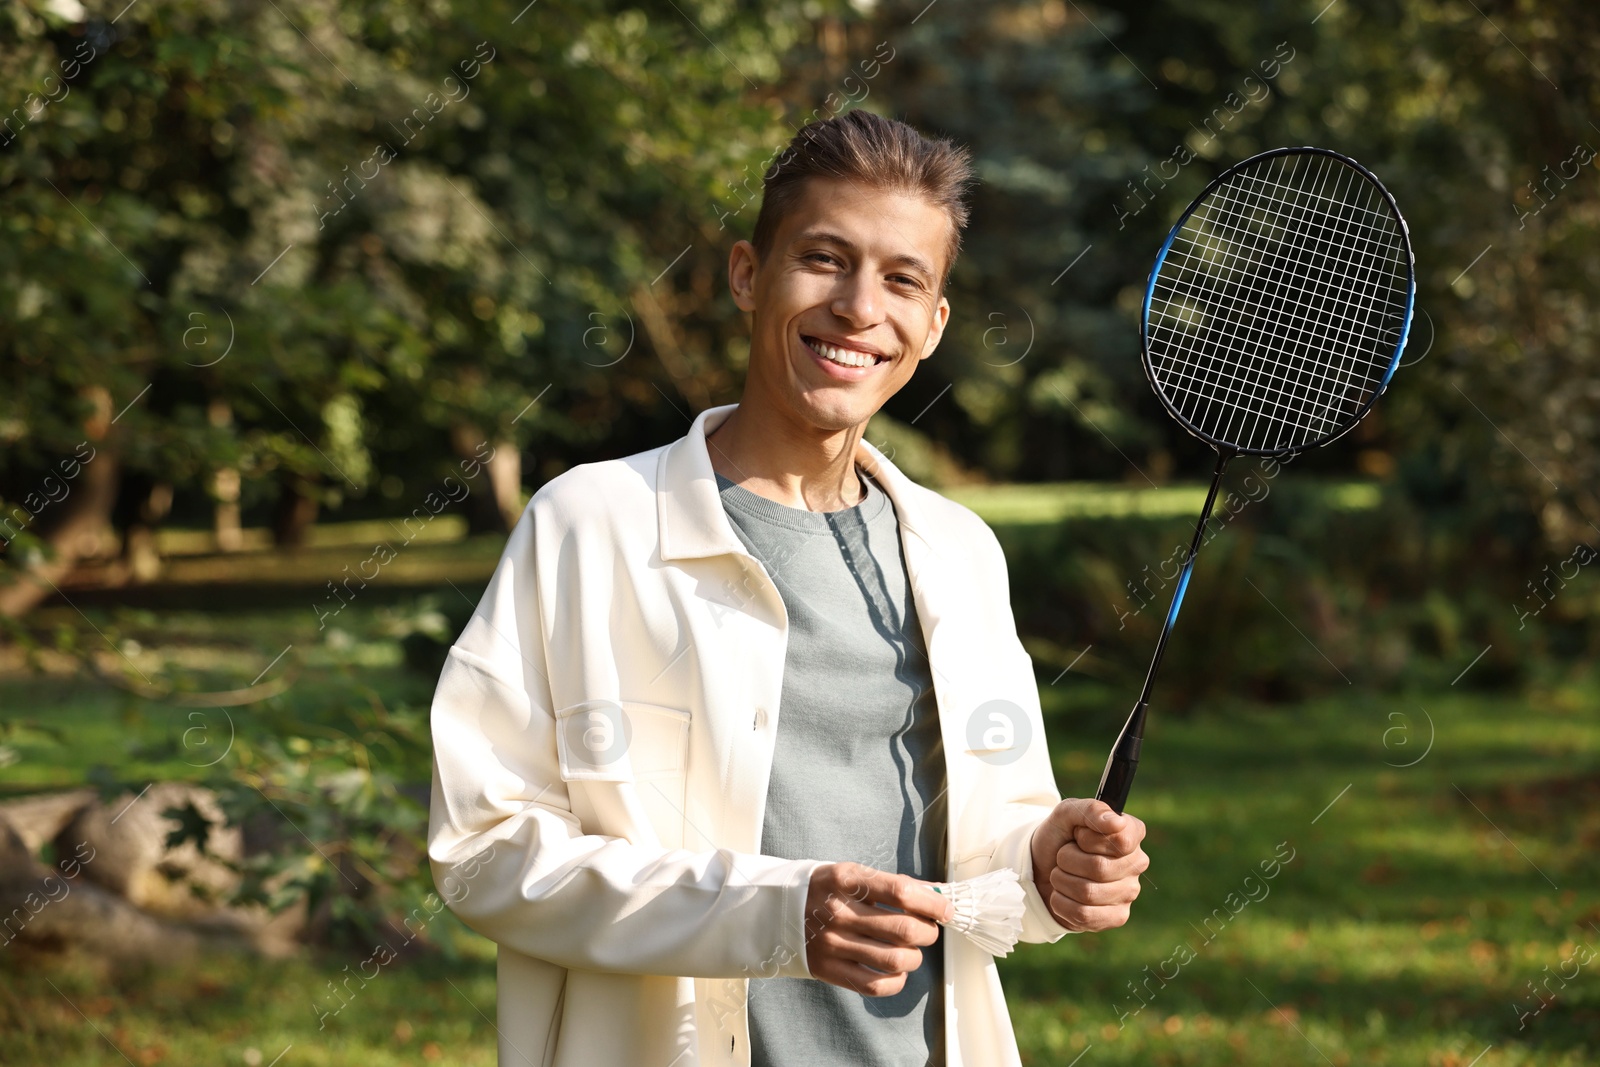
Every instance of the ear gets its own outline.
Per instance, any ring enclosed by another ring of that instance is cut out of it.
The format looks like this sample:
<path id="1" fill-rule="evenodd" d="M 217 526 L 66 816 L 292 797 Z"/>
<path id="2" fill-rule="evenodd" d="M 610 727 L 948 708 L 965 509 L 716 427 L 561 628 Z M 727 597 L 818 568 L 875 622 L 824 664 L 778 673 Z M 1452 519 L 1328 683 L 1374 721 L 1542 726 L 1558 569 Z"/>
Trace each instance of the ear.
<path id="1" fill-rule="evenodd" d="M 759 268 L 759 259 L 753 244 L 747 240 L 739 240 L 730 251 L 728 273 L 729 287 L 736 304 L 742 311 L 751 312 L 755 310 L 755 278 Z"/>
<path id="2" fill-rule="evenodd" d="M 941 339 L 948 322 L 951 310 L 947 297 L 941 296 L 933 314 L 933 319 L 928 336 L 925 342 L 923 351 L 919 357 L 919 361 L 930 357 Z"/>

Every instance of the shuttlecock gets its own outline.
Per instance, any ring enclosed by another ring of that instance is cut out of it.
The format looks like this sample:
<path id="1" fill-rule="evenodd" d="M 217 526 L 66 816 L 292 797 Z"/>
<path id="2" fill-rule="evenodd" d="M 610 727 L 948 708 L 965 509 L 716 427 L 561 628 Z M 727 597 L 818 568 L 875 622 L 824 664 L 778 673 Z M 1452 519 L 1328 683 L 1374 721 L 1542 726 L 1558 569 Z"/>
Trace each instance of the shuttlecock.
<path id="1" fill-rule="evenodd" d="M 1021 935 L 1025 896 L 1018 873 L 1010 868 L 1003 868 L 964 881 L 934 884 L 929 888 L 951 898 L 954 906 L 952 919 L 942 924 L 961 933 L 979 947 L 993 955 L 1003 957 L 1010 952 Z"/>

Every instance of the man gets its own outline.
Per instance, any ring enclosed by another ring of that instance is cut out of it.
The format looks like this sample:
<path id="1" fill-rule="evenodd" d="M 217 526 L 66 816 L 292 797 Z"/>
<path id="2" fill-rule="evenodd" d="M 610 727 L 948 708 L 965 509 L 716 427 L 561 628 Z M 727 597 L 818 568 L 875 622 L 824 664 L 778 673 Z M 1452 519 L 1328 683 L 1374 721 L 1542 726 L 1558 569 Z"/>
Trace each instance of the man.
<path id="1" fill-rule="evenodd" d="M 1036 943 L 1124 923 L 1146 865 L 1143 823 L 1093 800 L 1061 800 L 1050 768 L 1031 661 L 1015 634 L 1003 552 L 975 514 L 911 482 L 862 437 L 868 420 L 934 350 L 950 317 L 944 288 L 959 249 L 970 169 L 965 151 L 861 110 L 805 127 L 767 175 L 754 239 L 730 251 L 729 288 L 753 325 L 748 376 L 741 403 L 702 411 L 682 440 L 637 456 L 576 467 L 540 489 L 517 524 L 477 612 L 451 651 L 434 703 L 435 774 L 428 855 L 441 893 L 464 922 L 498 943 L 500 1063 L 546 1067 L 899 1064 L 986 1067 L 1020 1064 L 993 958 L 962 937 L 941 935 L 948 902 L 926 885 L 1010 867 L 1021 875 L 1027 901 L 1022 940 Z"/>

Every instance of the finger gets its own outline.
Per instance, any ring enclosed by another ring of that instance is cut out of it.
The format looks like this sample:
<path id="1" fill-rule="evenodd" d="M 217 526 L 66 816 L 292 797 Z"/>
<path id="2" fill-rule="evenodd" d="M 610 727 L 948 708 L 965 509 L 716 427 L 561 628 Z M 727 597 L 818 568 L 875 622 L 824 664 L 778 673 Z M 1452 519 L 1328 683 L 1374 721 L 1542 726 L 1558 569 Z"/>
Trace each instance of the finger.
<path id="1" fill-rule="evenodd" d="M 1115 832 L 1123 828 L 1126 816 L 1117 814 L 1108 804 L 1094 799 L 1070 798 L 1061 801 L 1051 814 L 1052 821 L 1067 827 L 1088 827 L 1104 833 Z"/>
<path id="2" fill-rule="evenodd" d="M 1125 856 L 1110 856 L 1082 851 L 1074 844 L 1069 844 L 1058 851 L 1055 864 L 1056 868 L 1090 881 L 1101 882 L 1112 882 L 1142 874 L 1149 866 L 1149 857 L 1142 849 L 1136 848 L 1133 853 Z"/>
<path id="3" fill-rule="evenodd" d="M 875 869 L 871 877 L 864 880 L 865 891 L 859 899 L 870 904 L 884 905 L 936 923 L 945 919 L 954 907 L 948 897 L 929 888 L 932 882 Z"/>
<path id="4" fill-rule="evenodd" d="M 953 903 L 949 898 L 929 888 L 931 884 L 905 875 L 878 872 L 882 877 L 871 880 L 865 900 L 872 903 L 893 906 L 901 911 L 935 923 L 946 920 L 953 913 Z"/>
<path id="5" fill-rule="evenodd" d="M 1139 896 L 1141 885 L 1136 876 L 1108 882 L 1092 881 L 1066 872 L 1058 868 L 1051 872 L 1050 883 L 1053 890 L 1078 903 L 1091 906 L 1112 906 L 1130 904 Z"/>
<path id="6" fill-rule="evenodd" d="M 873 890 L 874 885 L 884 877 L 885 873 L 858 863 L 846 861 L 831 865 L 830 872 L 833 881 L 832 892 L 838 896 L 853 900 L 865 900 Z"/>
<path id="7" fill-rule="evenodd" d="M 815 936 L 820 931 L 837 925 L 848 930 L 856 930 L 870 917 L 886 915 L 882 908 L 862 902 L 870 882 L 869 875 L 878 873 L 860 867 L 857 872 L 841 871 L 818 886 L 814 885 L 808 901 L 809 906 L 806 915 L 806 930 L 808 938 Z"/>
<path id="8" fill-rule="evenodd" d="M 845 961 L 826 961 L 818 968 L 812 968 L 812 974 L 821 981 L 854 991 L 864 996 L 879 997 L 894 995 L 902 990 L 907 979 L 905 973 L 886 975 L 856 964 Z"/>
<path id="9" fill-rule="evenodd" d="M 837 913 L 835 921 L 839 928 L 857 936 L 896 946 L 927 946 L 936 943 L 940 929 L 937 923 L 913 914 L 894 911 L 869 903 L 847 902 Z"/>
<path id="10" fill-rule="evenodd" d="M 821 932 L 813 941 L 810 950 L 814 956 L 862 965 L 887 974 L 897 974 L 915 971 L 921 966 L 923 957 L 919 948 L 892 945 L 836 927 Z"/>
<path id="11" fill-rule="evenodd" d="M 1143 836 L 1142 823 L 1137 834 L 1134 827 L 1128 826 L 1117 832 L 1108 834 L 1100 832 L 1088 827 L 1080 826 L 1075 828 L 1073 841 L 1083 851 L 1107 856 L 1118 857 L 1129 855 L 1138 847 Z"/>
<path id="12" fill-rule="evenodd" d="M 864 901 L 872 891 L 874 883 L 893 876 L 863 865 L 842 860 L 820 869 L 808 892 L 806 923 L 808 935 L 832 923 L 854 903 Z"/>
<path id="13" fill-rule="evenodd" d="M 835 883 L 834 889 L 837 895 L 856 901 L 891 902 L 896 883 L 903 876 L 851 862 L 842 862 L 834 865 L 833 872 Z"/>
<path id="14" fill-rule="evenodd" d="M 1122 926 L 1127 922 L 1131 909 L 1128 904 L 1107 906 L 1086 905 L 1065 896 L 1059 892 L 1052 890 L 1050 904 L 1051 913 L 1059 924 L 1070 930 L 1088 932 L 1111 929 Z"/>

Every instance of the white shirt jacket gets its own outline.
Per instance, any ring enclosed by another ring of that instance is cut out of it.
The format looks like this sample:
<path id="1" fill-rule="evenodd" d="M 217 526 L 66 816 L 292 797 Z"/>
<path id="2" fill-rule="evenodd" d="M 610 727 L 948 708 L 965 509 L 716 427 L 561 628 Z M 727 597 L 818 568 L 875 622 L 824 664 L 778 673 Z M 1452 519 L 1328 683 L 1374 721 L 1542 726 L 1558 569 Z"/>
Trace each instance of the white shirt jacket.
<path id="1" fill-rule="evenodd" d="M 728 404 L 700 413 L 684 438 L 651 451 L 573 468 L 539 489 L 516 524 L 477 610 L 450 652 L 431 707 L 434 762 L 428 852 L 435 883 L 456 916 L 498 945 L 498 1048 L 501 1067 L 749 1067 L 746 995 L 749 977 L 807 976 L 804 915 L 810 876 L 822 861 L 767 858 L 759 849 L 785 660 L 787 615 L 765 566 L 745 549 L 725 514 L 704 440 L 736 407 Z M 1054 942 L 1070 931 L 1054 921 L 1033 883 L 1030 835 L 1061 798 L 1051 772 L 1031 661 L 1015 633 L 1004 555 L 992 531 L 973 512 L 909 480 L 864 439 L 855 460 L 877 477 L 899 513 L 903 551 L 934 680 L 949 784 L 949 881 L 1009 866 L 1021 874 L 1027 902 L 1023 941 Z M 1021 1067 L 994 959 L 954 933 L 943 936 L 948 1067 Z"/>

